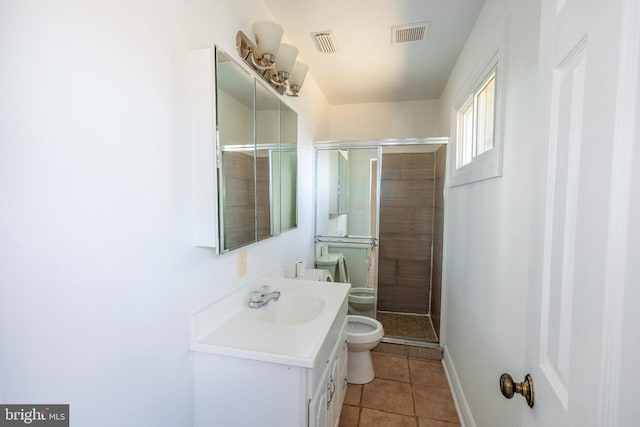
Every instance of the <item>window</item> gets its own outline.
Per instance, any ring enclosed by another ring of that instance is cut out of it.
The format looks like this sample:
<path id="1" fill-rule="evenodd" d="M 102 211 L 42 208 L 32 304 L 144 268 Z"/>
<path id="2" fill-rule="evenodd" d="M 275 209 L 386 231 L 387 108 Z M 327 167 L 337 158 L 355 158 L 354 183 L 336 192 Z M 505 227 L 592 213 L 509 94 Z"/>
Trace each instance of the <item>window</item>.
<path id="1" fill-rule="evenodd" d="M 490 75 L 483 83 L 480 88 L 469 96 L 457 113 L 457 149 L 456 170 L 469 164 L 478 156 L 494 148 L 495 89 L 496 87 L 496 73 L 494 69 Z"/>
<path id="2" fill-rule="evenodd" d="M 449 186 L 456 186 L 501 176 L 502 172 L 502 107 L 503 89 L 502 84 L 505 71 L 502 63 L 501 52 L 502 40 L 489 57 L 490 59 L 480 66 L 461 89 L 460 93 L 453 105 L 452 114 L 451 162 Z"/>

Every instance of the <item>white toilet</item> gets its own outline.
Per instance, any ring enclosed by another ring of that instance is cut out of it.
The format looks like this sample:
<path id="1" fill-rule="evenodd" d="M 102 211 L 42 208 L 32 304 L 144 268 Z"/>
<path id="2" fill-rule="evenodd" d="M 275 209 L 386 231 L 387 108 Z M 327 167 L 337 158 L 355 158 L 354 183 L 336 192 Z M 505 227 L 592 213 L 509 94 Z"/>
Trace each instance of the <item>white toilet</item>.
<path id="1" fill-rule="evenodd" d="M 384 335 L 384 330 L 382 324 L 378 321 L 370 317 L 355 315 L 347 315 L 347 322 L 348 363 L 347 376 L 347 382 L 354 384 L 364 384 L 372 381 L 375 376 L 370 350 L 374 348 L 380 341 Z"/>
<path id="2" fill-rule="evenodd" d="M 348 299 L 349 313 L 347 320 L 348 365 L 347 370 L 347 382 L 354 384 L 363 384 L 371 382 L 375 376 L 370 350 L 378 344 L 384 335 L 384 330 L 382 324 L 374 318 L 358 314 L 373 314 L 375 303 L 374 289 L 361 287 L 351 288 Z M 307 269 L 304 276 L 309 277 L 319 274 L 323 275 L 324 280 L 331 281 L 330 276 L 336 282 L 350 283 L 344 255 L 340 253 L 330 253 L 326 252 L 315 260 L 317 269 Z"/>

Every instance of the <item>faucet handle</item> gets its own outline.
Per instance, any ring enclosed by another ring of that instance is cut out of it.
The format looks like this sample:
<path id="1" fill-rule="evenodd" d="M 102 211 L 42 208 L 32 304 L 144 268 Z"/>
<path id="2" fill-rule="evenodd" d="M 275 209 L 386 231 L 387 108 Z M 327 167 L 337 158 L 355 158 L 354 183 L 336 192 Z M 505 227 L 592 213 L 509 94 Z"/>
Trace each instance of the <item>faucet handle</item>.
<path id="1" fill-rule="evenodd" d="M 266 295 L 270 293 L 271 291 L 271 287 L 268 285 L 262 285 L 260 288 L 262 295 Z"/>
<path id="2" fill-rule="evenodd" d="M 262 295 L 261 291 L 255 290 L 256 291 L 252 291 L 250 295 L 250 302 L 256 303 L 261 301 L 260 300 L 262 299 Z"/>

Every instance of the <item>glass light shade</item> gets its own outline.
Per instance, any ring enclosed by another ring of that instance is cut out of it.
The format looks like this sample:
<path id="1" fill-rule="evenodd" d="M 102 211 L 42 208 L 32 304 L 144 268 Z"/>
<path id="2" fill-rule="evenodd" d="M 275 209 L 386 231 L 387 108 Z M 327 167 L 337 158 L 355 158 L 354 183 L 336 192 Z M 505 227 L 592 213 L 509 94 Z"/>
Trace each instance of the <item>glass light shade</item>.
<path id="1" fill-rule="evenodd" d="M 305 78 L 308 70 L 308 65 L 302 62 L 296 61 L 294 65 L 289 77 L 288 81 L 290 86 L 297 85 L 302 87 Z"/>
<path id="2" fill-rule="evenodd" d="M 266 53 L 276 55 L 283 33 L 282 27 L 276 23 L 271 21 L 258 21 L 253 24 L 252 28 L 256 42 L 259 57 Z"/>
<path id="3" fill-rule="evenodd" d="M 277 53 L 275 62 L 277 71 L 282 72 L 291 73 L 293 67 L 297 57 L 298 53 L 298 49 L 292 45 L 286 44 L 281 44 L 279 48 Z"/>

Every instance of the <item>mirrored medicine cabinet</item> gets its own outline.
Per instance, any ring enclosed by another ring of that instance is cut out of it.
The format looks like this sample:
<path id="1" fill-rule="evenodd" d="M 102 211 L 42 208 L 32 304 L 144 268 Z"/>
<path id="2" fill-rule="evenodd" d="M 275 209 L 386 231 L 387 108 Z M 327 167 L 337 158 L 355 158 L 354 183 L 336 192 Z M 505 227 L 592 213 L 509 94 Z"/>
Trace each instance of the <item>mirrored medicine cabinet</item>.
<path id="1" fill-rule="evenodd" d="M 297 113 L 285 104 L 275 92 L 253 76 L 222 50 L 215 47 L 215 77 L 218 177 L 218 225 L 219 237 L 218 252 L 223 253 L 260 241 L 297 227 Z"/>

